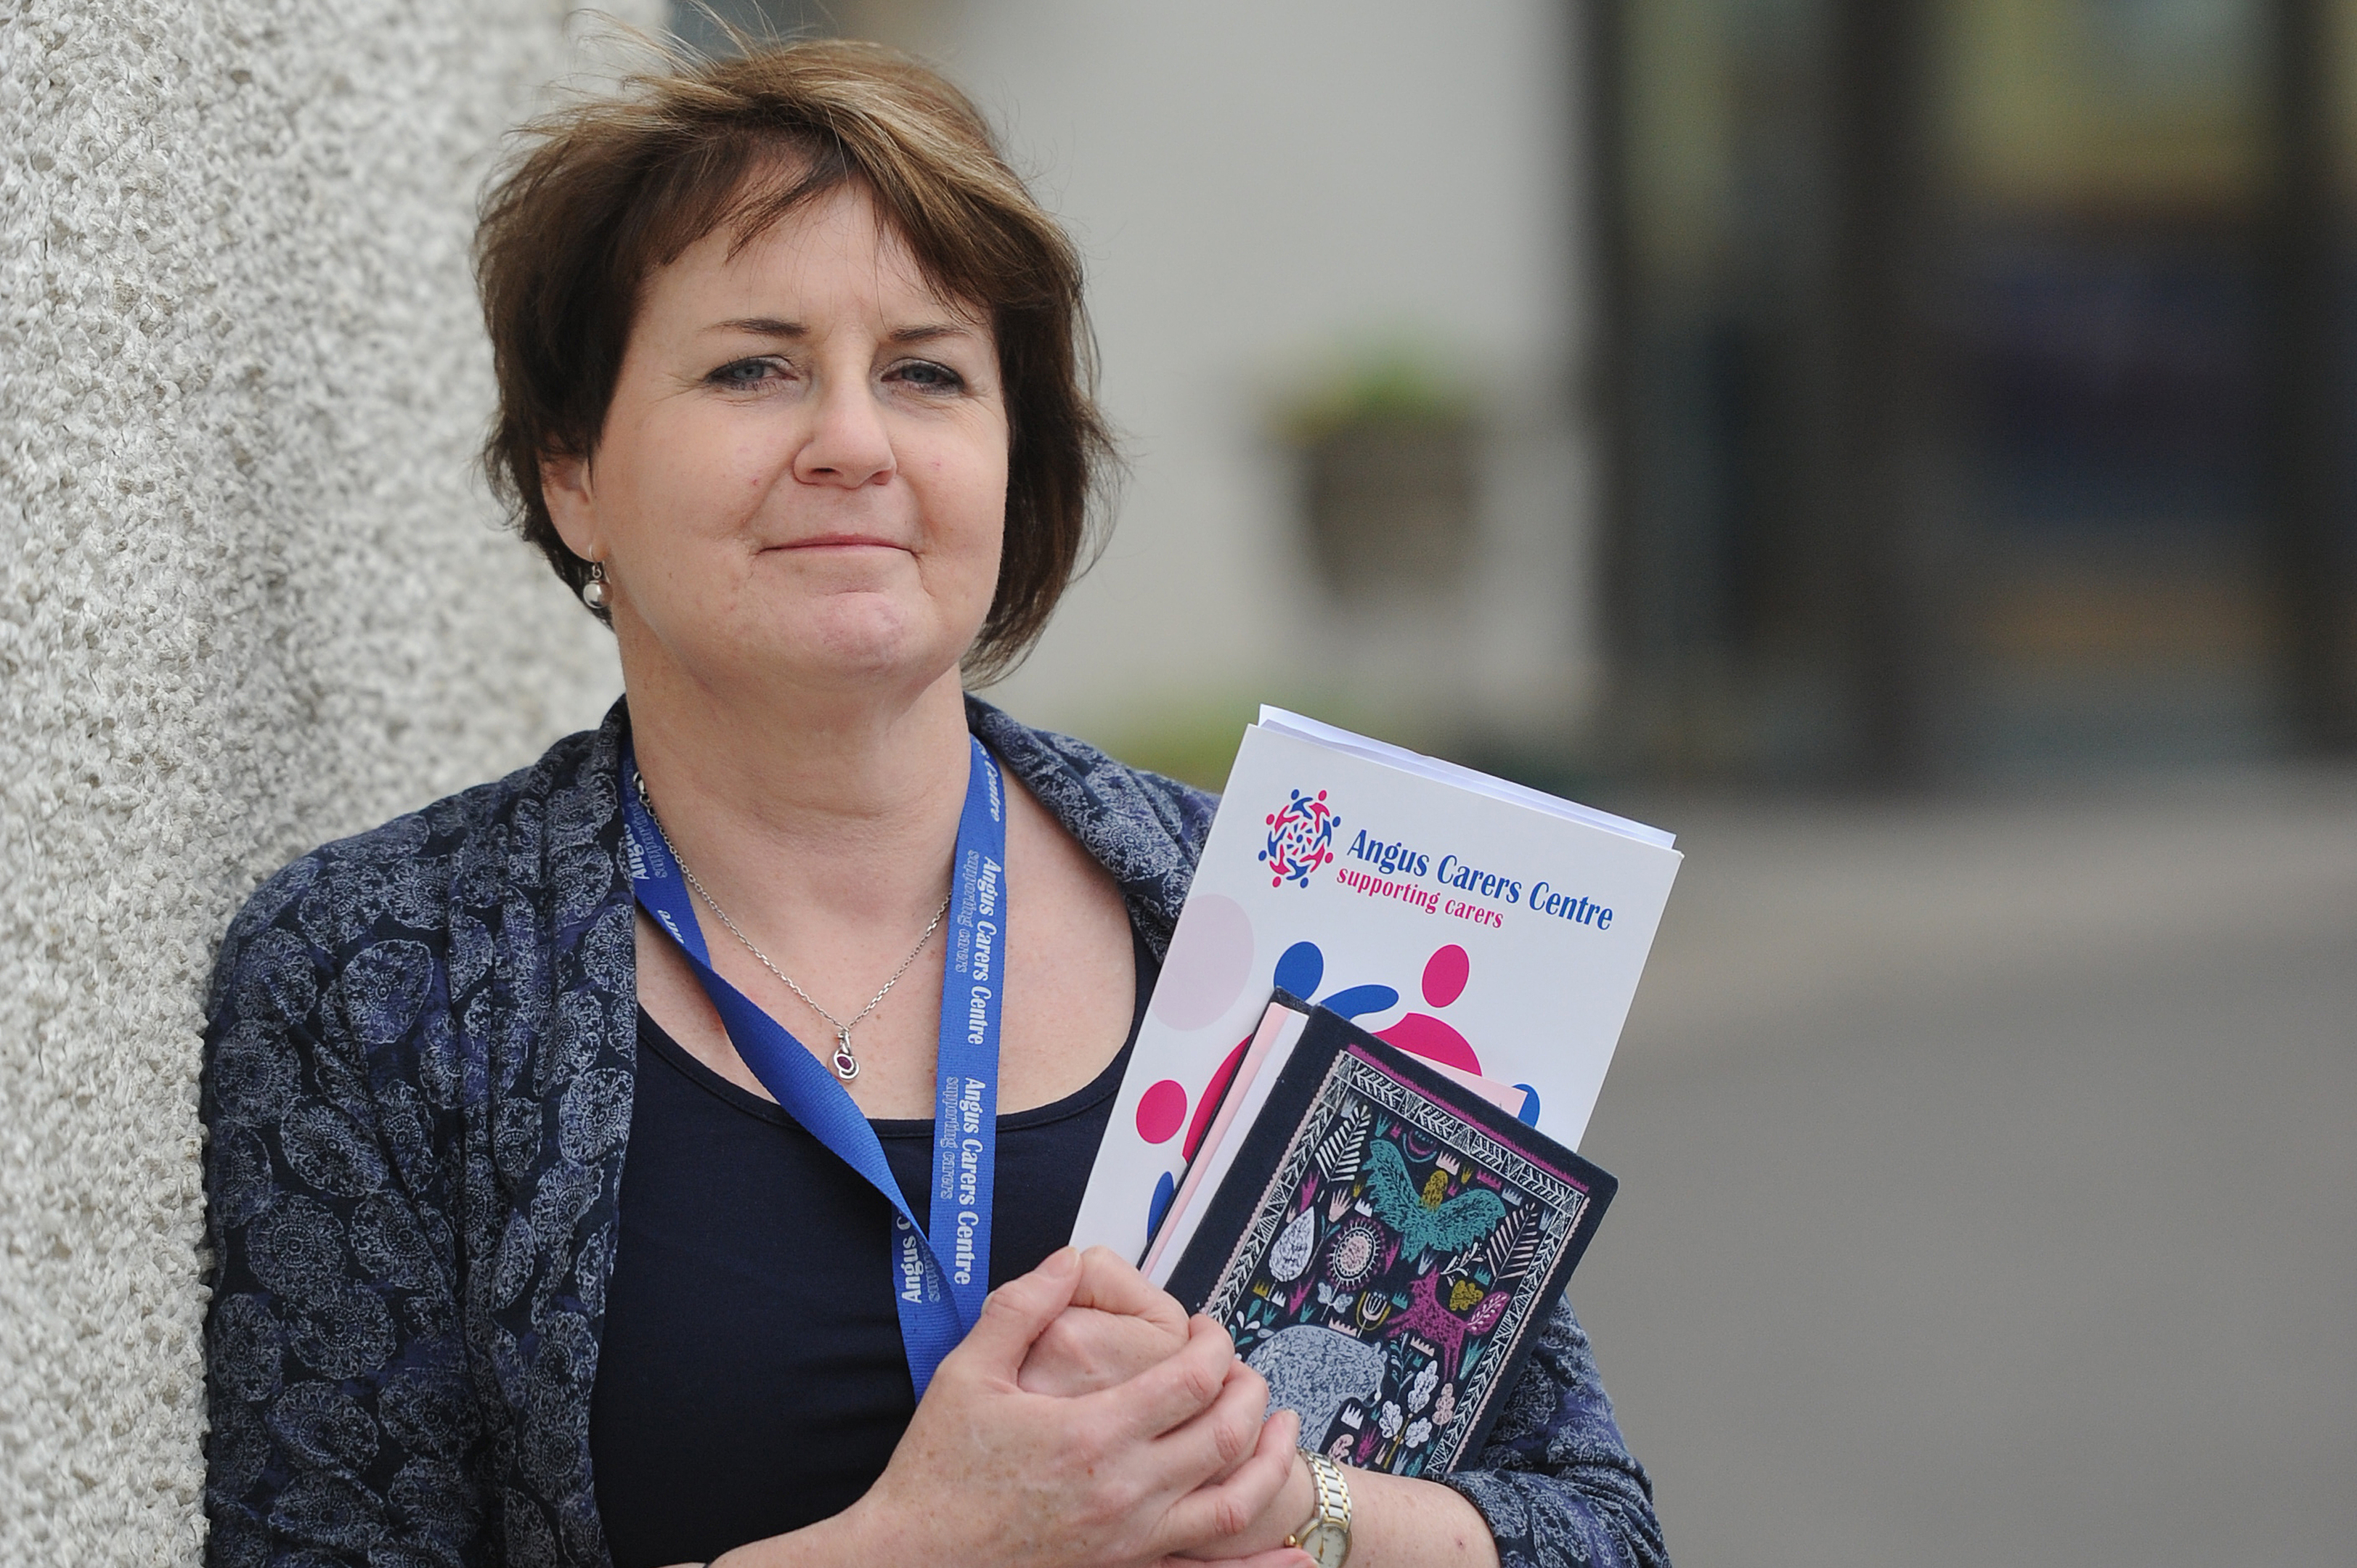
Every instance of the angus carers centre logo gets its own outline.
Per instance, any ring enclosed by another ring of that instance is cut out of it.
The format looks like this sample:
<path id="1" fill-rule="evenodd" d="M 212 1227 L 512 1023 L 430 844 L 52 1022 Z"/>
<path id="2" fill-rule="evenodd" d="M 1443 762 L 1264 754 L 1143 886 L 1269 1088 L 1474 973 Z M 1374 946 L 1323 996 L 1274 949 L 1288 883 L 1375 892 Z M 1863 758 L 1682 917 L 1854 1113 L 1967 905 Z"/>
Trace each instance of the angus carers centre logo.
<path id="1" fill-rule="evenodd" d="M 1327 791 L 1320 789 L 1313 799 L 1295 789 L 1287 805 L 1265 819 L 1269 829 L 1266 845 L 1257 857 L 1272 870 L 1272 886 L 1281 886 L 1287 879 L 1305 888 L 1312 873 L 1335 859 L 1331 847 L 1334 832 L 1342 820 L 1327 805 Z"/>

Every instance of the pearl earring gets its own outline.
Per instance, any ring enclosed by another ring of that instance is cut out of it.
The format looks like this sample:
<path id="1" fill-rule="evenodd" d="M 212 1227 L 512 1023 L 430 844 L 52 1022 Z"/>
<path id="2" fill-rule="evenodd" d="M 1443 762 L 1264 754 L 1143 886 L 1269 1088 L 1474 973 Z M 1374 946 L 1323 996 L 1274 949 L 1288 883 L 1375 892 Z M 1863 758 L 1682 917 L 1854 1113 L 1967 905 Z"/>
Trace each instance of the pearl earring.
<path id="1" fill-rule="evenodd" d="M 589 564 L 589 578 L 579 590 L 579 596 L 586 606 L 594 610 L 602 610 L 608 607 L 611 597 L 602 564 L 594 562 Z"/>

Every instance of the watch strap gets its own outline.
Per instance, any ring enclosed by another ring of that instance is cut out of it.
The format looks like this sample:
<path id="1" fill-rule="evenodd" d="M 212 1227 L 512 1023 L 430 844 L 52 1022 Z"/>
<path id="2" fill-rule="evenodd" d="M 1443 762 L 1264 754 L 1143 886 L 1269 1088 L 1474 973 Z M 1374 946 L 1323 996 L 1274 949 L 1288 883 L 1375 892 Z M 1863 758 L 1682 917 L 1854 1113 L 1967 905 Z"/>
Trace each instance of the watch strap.
<path id="1" fill-rule="evenodd" d="M 1311 1476 L 1314 1489 L 1312 1515 L 1286 1539 L 1287 1548 L 1302 1548 L 1312 1535 L 1320 1532 L 1340 1538 L 1343 1555 L 1334 1560 L 1338 1564 L 1348 1558 L 1353 1505 L 1347 1479 L 1340 1466 L 1323 1454 L 1304 1449 L 1303 1457 Z"/>

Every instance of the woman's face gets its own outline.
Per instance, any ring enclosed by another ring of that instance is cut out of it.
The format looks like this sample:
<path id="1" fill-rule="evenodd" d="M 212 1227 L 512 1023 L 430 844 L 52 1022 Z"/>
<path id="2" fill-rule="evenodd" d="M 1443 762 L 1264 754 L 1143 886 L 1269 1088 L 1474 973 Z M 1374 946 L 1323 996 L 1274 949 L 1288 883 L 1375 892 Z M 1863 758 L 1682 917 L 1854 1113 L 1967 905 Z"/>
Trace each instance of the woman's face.
<path id="1" fill-rule="evenodd" d="M 626 671 L 649 672 L 650 658 L 713 693 L 783 686 L 850 695 L 863 689 L 920 691 L 957 667 L 995 596 L 1004 527 L 1009 433 L 993 334 L 981 312 L 936 295 L 863 190 L 846 186 L 791 215 L 731 257 L 726 226 L 649 276 L 595 457 L 548 464 L 544 489 L 557 528 L 575 553 L 605 564 Z"/>

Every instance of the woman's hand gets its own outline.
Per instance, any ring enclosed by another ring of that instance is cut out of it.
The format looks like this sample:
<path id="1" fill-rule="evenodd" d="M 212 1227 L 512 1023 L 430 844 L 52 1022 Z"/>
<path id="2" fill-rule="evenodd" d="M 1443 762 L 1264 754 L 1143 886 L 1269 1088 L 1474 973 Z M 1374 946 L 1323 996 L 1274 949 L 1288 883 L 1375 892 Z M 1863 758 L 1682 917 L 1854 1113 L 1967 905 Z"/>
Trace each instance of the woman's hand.
<path id="1" fill-rule="evenodd" d="M 1093 1392 L 1123 1383 L 1186 1348 L 1190 1333 L 1186 1313 L 1175 1298 L 1152 1285 L 1137 1270 L 1111 1250 L 1098 1245 L 1082 1254 L 1080 1276 L 1070 1303 L 1032 1344 L 1017 1376 L 1018 1386 L 1027 1392 L 1071 1397 Z"/>
<path id="2" fill-rule="evenodd" d="M 1189 1343 L 1189 1324 L 1182 1305 L 1112 1250 L 1099 1246 L 1082 1254 L 1082 1274 L 1070 1303 L 1034 1343 L 1023 1364 L 1017 1381 L 1026 1391 L 1070 1396 L 1090 1393 L 1122 1383 L 1177 1353 Z M 1274 1551 L 1312 1510 L 1316 1493 L 1306 1465 L 1297 1457 L 1288 1464 L 1286 1479 L 1258 1515 L 1230 1537 L 1189 1550 L 1189 1563 L 1242 1562 L 1263 1551 Z"/>
<path id="3" fill-rule="evenodd" d="M 1254 1554 L 1274 1551 L 1311 1515 L 1316 1504 L 1316 1484 L 1304 1460 L 1297 1452 L 1288 1456 L 1286 1477 L 1257 1514 L 1229 1535 L 1200 1543 L 1184 1555 L 1206 1564 L 1254 1559 Z M 1297 1437 L 1298 1417 L 1282 1410 L 1271 1417 L 1272 1425 L 1278 1415 L 1290 1418 Z"/>
<path id="4" fill-rule="evenodd" d="M 974 1331 L 942 1364 L 884 1475 L 854 1509 L 818 1528 L 727 1554 L 727 1564 L 834 1561 L 1134 1568 L 1238 1538 L 1267 1511 L 1295 1466 L 1296 1420 L 1287 1412 L 1264 1422 L 1267 1384 L 1237 1359 L 1226 1334 L 1209 1319 L 1194 1319 L 1179 1349 L 1115 1386 L 1074 1398 L 1025 1392 L 1018 1380 L 1031 1348 L 1074 1300 L 1085 1271 L 1082 1257 L 1066 1248 L 1033 1272 L 993 1292 Z M 1294 1551 L 1242 1558 L 1253 1568 L 1290 1568 L 1305 1560 Z M 1101 1273 L 1105 1289 L 1126 1289 Z"/>

